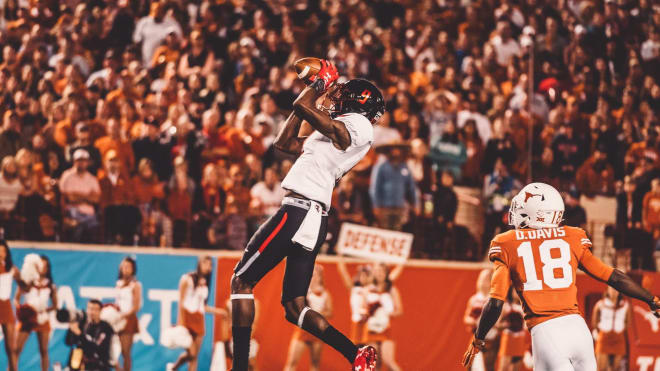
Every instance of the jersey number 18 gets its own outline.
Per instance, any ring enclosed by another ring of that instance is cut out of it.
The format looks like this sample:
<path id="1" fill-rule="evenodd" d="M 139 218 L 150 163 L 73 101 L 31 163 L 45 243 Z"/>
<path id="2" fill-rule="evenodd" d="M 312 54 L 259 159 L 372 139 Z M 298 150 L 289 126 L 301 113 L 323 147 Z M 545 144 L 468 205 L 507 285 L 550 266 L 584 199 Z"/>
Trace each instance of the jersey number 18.
<path id="1" fill-rule="evenodd" d="M 522 290 L 526 291 L 543 290 L 543 282 L 549 287 L 553 289 L 567 288 L 573 283 L 573 270 L 570 264 L 571 254 L 570 245 L 563 239 L 544 240 L 539 246 L 540 259 L 543 265 L 542 270 L 542 281 L 538 278 L 532 249 L 532 245 L 530 241 L 526 241 L 520 244 L 517 250 L 518 256 L 522 258 L 526 279 Z M 559 249 L 560 255 L 554 259 L 551 255 L 551 249 Z M 556 278 L 554 271 L 556 269 L 562 269 L 562 277 Z"/>

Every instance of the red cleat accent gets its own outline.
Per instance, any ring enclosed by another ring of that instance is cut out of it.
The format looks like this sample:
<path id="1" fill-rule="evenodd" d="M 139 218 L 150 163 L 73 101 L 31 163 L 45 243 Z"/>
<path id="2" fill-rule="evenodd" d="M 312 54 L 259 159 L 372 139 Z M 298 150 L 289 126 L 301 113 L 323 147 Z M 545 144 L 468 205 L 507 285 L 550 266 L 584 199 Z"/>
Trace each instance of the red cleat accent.
<path id="1" fill-rule="evenodd" d="M 360 348 L 353 363 L 352 371 L 374 371 L 376 366 L 377 354 L 375 348 L 371 346 L 365 346 Z"/>

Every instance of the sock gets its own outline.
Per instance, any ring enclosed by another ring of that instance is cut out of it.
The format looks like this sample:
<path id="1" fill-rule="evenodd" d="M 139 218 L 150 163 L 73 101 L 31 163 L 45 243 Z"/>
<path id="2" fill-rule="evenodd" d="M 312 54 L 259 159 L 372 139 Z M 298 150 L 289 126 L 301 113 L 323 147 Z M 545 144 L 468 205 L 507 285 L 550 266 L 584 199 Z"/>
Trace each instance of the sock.
<path id="1" fill-rule="evenodd" d="M 233 356 L 232 371 L 248 371 L 251 330 L 251 327 L 236 327 L 232 326 L 233 350 Z"/>
<path id="2" fill-rule="evenodd" d="M 358 349 L 356 345 L 352 343 L 349 339 L 340 332 L 330 325 L 320 334 L 319 338 L 327 344 L 331 346 L 338 351 L 352 364 L 354 361 L 357 354 Z"/>

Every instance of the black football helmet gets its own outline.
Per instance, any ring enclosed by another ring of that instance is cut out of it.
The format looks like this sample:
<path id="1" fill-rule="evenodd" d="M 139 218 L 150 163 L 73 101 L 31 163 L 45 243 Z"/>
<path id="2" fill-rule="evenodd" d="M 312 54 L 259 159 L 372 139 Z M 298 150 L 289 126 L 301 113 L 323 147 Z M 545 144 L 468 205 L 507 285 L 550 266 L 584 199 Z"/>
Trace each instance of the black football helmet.
<path id="1" fill-rule="evenodd" d="M 380 91 L 374 84 L 367 80 L 358 78 L 339 85 L 333 90 L 330 96 L 331 103 L 330 112 L 333 118 L 346 113 L 356 113 L 361 114 L 371 121 L 374 125 L 383 114 L 385 107 L 383 95 Z"/>

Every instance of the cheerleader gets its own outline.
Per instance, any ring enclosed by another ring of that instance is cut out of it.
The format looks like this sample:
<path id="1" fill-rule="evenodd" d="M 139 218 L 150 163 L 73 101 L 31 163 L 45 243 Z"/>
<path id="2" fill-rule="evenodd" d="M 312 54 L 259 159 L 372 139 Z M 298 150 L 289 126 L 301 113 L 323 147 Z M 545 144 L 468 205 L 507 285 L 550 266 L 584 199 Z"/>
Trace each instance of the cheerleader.
<path id="1" fill-rule="evenodd" d="M 362 342 L 373 346 L 378 350 L 378 354 L 381 355 L 382 362 L 389 370 L 396 371 L 401 370 L 395 359 L 395 344 L 391 336 L 391 328 L 390 323 L 392 317 L 396 317 L 401 315 L 403 310 L 399 293 L 396 287 L 393 286 L 393 277 L 397 278 L 403 266 L 402 264 L 390 272 L 385 263 L 381 263 L 372 265 L 372 283 L 369 287 L 366 295 L 367 319 L 363 332 L 363 337 Z"/>
<path id="2" fill-rule="evenodd" d="M 292 371 L 296 370 L 297 364 L 304 351 L 306 346 L 310 349 L 310 371 L 316 371 L 320 370 L 321 353 L 323 342 L 314 336 L 304 331 L 300 328 L 296 326 L 291 340 L 285 371 Z M 306 297 L 308 306 L 313 310 L 328 318 L 332 316 L 333 307 L 331 297 L 325 287 L 324 282 L 324 271 L 323 267 L 319 265 L 315 265 L 309 289 Z"/>
<path id="3" fill-rule="evenodd" d="M 362 265 L 358 266 L 356 275 L 353 279 L 349 274 L 344 261 L 340 255 L 338 263 L 338 270 L 344 284 L 350 293 L 351 319 L 349 338 L 354 344 L 361 344 L 362 336 L 367 317 L 366 298 L 367 289 L 372 279 L 371 274 L 371 268 L 367 265 Z"/>
<path id="4" fill-rule="evenodd" d="M 17 367 L 15 350 L 16 333 L 15 318 L 11 303 L 11 292 L 13 279 L 20 283 L 19 272 L 17 268 L 13 265 L 10 251 L 6 242 L 3 239 L 0 243 L 0 325 L 2 329 L 5 341 L 5 349 L 8 361 L 8 369 L 11 371 L 16 371 Z"/>
<path id="5" fill-rule="evenodd" d="M 595 348 L 598 370 L 605 371 L 618 369 L 623 358 L 627 353 L 626 338 L 625 334 L 631 320 L 628 302 L 619 292 L 609 286 L 604 294 L 603 298 L 597 302 L 594 308 L 592 318 L 592 328 L 597 329 Z"/>
<path id="6" fill-rule="evenodd" d="M 464 316 L 464 323 L 471 335 L 474 333 L 483 308 L 489 298 L 490 285 L 492 273 L 492 269 L 484 269 L 479 274 L 476 285 L 476 292 L 469 298 Z M 486 349 L 475 357 L 472 367 L 472 371 L 480 371 L 484 370 L 491 371 L 495 369 L 495 363 L 497 359 L 499 344 L 498 330 L 494 327 L 486 336 Z"/>
<path id="7" fill-rule="evenodd" d="M 527 334 L 524 323 L 524 316 L 522 306 L 515 290 L 511 287 L 507 300 L 504 304 L 501 318 L 498 327 L 502 328 L 498 356 L 499 360 L 498 365 L 498 371 L 517 371 L 521 369 L 522 361 L 528 347 Z"/>
<path id="8" fill-rule="evenodd" d="M 135 260 L 130 257 L 126 257 L 120 262 L 119 269 L 118 279 L 116 283 L 116 294 L 115 303 L 125 324 L 122 329 L 118 331 L 118 335 L 121 348 L 121 354 L 123 358 L 123 371 L 130 371 L 132 366 L 132 357 L 131 353 L 134 335 L 139 332 L 137 313 L 140 309 L 142 304 L 142 288 L 141 284 L 136 278 L 137 268 Z"/>
<path id="9" fill-rule="evenodd" d="M 204 315 L 206 312 L 213 313 L 217 315 L 226 315 L 225 311 L 221 309 L 208 306 L 207 301 L 213 266 L 211 257 L 207 256 L 199 257 L 196 271 L 189 273 L 183 275 L 180 281 L 179 288 L 178 317 L 178 324 L 186 328 L 189 332 L 192 338 L 192 345 L 183 353 L 182 353 L 174 364 L 168 364 L 168 370 L 174 370 L 186 363 L 189 363 L 188 371 L 197 371 L 197 360 L 198 354 L 205 332 Z"/>
<path id="10" fill-rule="evenodd" d="M 41 255 L 36 263 L 38 273 L 36 279 L 32 280 L 23 279 L 26 285 L 19 285 L 18 289 L 15 295 L 15 305 L 17 309 L 18 325 L 18 332 L 16 344 L 16 359 L 17 361 L 31 332 L 34 331 L 37 337 L 41 359 L 41 367 L 42 371 L 48 371 L 49 366 L 48 343 L 51 329 L 49 320 L 50 312 L 57 308 L 57 294 L 56 287 L 53 282 L 52 278 L 50 261 L 45 255 Z M 23 306 L 20 304 L 22 296 L 24 300 Z M 25 261 L 29 260 L 27 255 Z M 26 262 L 24 262 L 24 270 Z"/>

